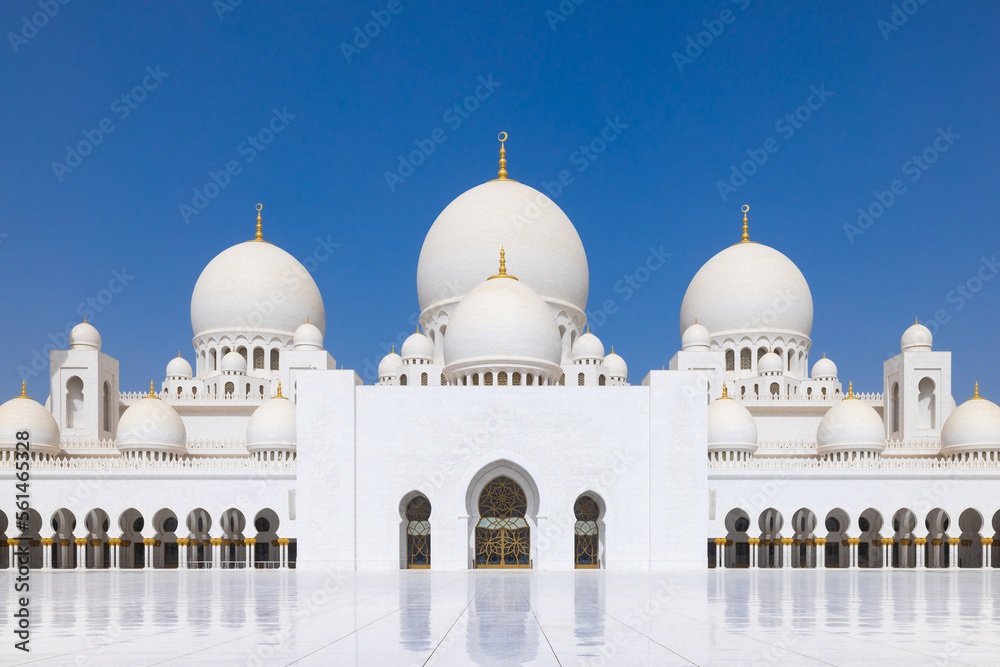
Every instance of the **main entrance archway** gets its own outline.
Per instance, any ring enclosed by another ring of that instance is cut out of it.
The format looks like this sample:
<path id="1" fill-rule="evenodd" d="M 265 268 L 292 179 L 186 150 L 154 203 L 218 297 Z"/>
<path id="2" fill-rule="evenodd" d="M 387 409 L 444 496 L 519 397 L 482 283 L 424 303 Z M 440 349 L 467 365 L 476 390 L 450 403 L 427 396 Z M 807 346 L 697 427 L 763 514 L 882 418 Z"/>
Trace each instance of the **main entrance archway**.
<path id="1" fill-rule="evenodd" d="M 505 475 L 499 475 L 486 484 L 479 495 L 478 504 L 480 519 L 475 528 L 475 568 L 530 568 L 530 530 L 525 517 L 527 510 L 527 501 L 524 490 L 516 481 Z"/>

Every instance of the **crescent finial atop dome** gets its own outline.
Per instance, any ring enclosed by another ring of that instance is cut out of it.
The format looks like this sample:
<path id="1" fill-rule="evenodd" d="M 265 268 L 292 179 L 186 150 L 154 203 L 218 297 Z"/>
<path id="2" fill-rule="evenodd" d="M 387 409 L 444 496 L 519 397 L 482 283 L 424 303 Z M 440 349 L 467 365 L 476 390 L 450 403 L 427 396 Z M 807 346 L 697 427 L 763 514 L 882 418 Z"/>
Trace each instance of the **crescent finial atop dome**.
<path id="1" fill-rule="evenodd" d="M 741 210 L 742 210 L 744 214 L 743 223 L 743 228 L 741 242 L 749 242 L 748 223 L 747 217 L 747 213 L 749 210 L 749 205 L 743 205 Z"/>
<path id="2" fill-rule="evenodd" d="M 256 233 L 255 240 L 259 241 L 263 241 L 262 228 L 261 216 L 262 204 L 258 203 L 256 208 L 258 213 L 256 223 Z"/>

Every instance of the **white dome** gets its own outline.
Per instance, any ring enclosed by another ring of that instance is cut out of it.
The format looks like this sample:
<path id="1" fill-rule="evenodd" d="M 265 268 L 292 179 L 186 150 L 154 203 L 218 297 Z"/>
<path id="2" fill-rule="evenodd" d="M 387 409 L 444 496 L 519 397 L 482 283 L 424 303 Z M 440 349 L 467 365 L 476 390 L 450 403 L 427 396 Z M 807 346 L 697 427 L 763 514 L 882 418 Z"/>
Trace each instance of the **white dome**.
<path id="1" fill-rule="evenodd" d="M 122 415 L 118 425 L 117 448 L 122 451 L 135 450 L 181 453 L 186 452 L 186 429 L 183 422 L 173 407 L 158 398 L 148 396 L 131 405 Z"/>
<path id="2" fill-rule="evenodd" d="M 30 435 L 30 447 L 33 452 L 44 454 L 58 454 L 60 450 L 60 432 L 57 422 L 46 408 L 34 400 L 26 396 L 22 389 L 22 395 L 0 405 L 0 450 L 15 450 L 18 441 L 17 432 L 27 430 Z"/>
<path id="3" fill-rule="evenodd" d="M 605 356 L 605 352 L 603 344 L 596 335 L 591 334 L 588 327 L 587 331 L 578 338 L 573 345 L 572 352 L 574 361 L 589 359 L 603 360 Z"/>
<path id="4" fill-rule="evenodd" d="M 923 325 L 916 323 L 908 328 L 901 337 L 901 350 L 905 351 L 908 350 L 931 351 L 933 337 L 929 329 Z"/>
<path id="5" fill-rule="evenodd" d="M 525 284 L 508 276 L 487 280 L 474 289 L 460 301 L 451 318 L 444 345 L 445 374 L 502 367 L 546 373 L 557 378 L 560 373 L 561 350 L 560 333 L 550 309 L 538 294 Z"/>
<path id="6" fill-rule="evenodd" d="M 711 343 L 711 335 L 708 329 L 697 321 L 685 329 L 682 335 L 682 350 L 706 350 L 710 349 Z"/>
<path id="7" fill-rule="evenodd" d="M 838 370 L 837 367 L 833 361 L 828 359 L 825 356 L 819 360 L 814 364 L 811 375 L 812 379 L 837 379 Z"/>
<path id="8" fill-rule="evenodd" d="M 309 321 L 307 321 L 299 326 L 294 333 L 294 345 L 295 349 L 302 350 L 310 349 L 319 350 L 323 350 L 323 332 L 317 327 Z"/>
<path id="9" fill-rule="evenodd" d="M 679 329 L 684 333 L 694 322 L 696 317 L 716 337 L 754 332 L 763 332 L 810 337 L 813 318 L 813 304 L 809 287 L 804 277 L 795 264 L 779 251 L 759 243 L 748 242 L 737 244 L 723 250 L 710 259 L 696 274 L 688 287 L 682 302 Z"/>
<path id="10" fill-rule="evenodd" d="M 392 376 L 397 376 L 399 367 L 402 365 L 402 359 L 394 350 L 383 357 L 378 366 L 378 374 L 380 378 Z"/>
<path id="11" fill-rule="evenodd" d="M 628 370 L 627 365 L 623 358 L 615 352 L 612 347 L 612 352 L 604 358 L 604 365 L 608 368 L 609 376 L 616 378 L 627 379 Z"/>
<path id="12" fill-rule="evenodd" d="M 166 367 L 166 378 L 191 378 L 193 374 L 191 365 L 182 357 L 178 353 L 178 356 L 170 361 Z"/>
<path id="13" fill-rule="evenodd" d="M 419 359 L 428 361 L 432 361 L 434 356 L 434 345 L 427 336 L 418 331 L 410 335 L 404 342 L 401 348 L 401 357 L 404 359 Z"/>
<path id="14" fill-rule="evenodd" d="M 708 427 L 708 445 L 709 451 L 740 451 L 755 452 L 758 446 L 758 432 L 755 421 L 747 408 L 736 401 L 724 396 L 712 402 L 708 407 L 707 423 Z"/>
<path id="15" fill-rule="evenodd" d="M 977 391 L 976 396 L 955 409 L 944 423 L 941 433 L 942 455 L 969 451 L 1000 450 L 1000 407 L 990 401 L 980 398 Z"/>
<path id="16" fill-rule="evenodd" d="M 69 344 L 71 350 L 82 349 L 90 349 L 101 350 L 102 339 L 97 329 L 85 321 L 74 326 L 69 335 Z"/>
<path id="17" fill-rule="evenodd" d="M 762 356 L 758 362 L 758 374 L 769 373 L 781 373 L 783 370 L 782 358 L 771 350 Z"/>
<path id="18" fill-rule="evenodd" d="M 252 339 L 252 334 L 275 335 L 291 338 L 298 327 L 309 318 L 321 332 L 325 331 L 325 310 L 320 292 L 309 272 L 292 255 L 265 241 L 248 241 L 229 248 L 215 257 L 202 272 L 194 288 L 191 303 L 191 320 L 195 338 L 239 333 Z"/>
<path id="19" fill-rule="evenodd" d="M 221 364 L 221 370 L 224 372 L 233 372 L 245 374 L 247 369 L 247 363 L 242 354 L 236 351 L 229 351 L 223 358 Z"/>
<path id="20" fill-rule="evenodd" d="M 293 402 L 284 397 L 276 396 L 262 403 L 253 413 L 248 423 L 246 439 L 248 450 L 276 450 L 293 451 L 296 447 L 296 408 Z"/>
<path id="21" fill-rule="evenodd" d="M 829 409 L 820 422 L 817 432 L 817 452 L 821 454 L 849 451 L 870 451 L 881 452 L 885 446 L 885 427 L 883 421 L 874 408 L 849 395 Z"/>
<path id="22" fill-rule="evenodd" d="M 582 242 L 574 226 L 561 209 L 545 195 L 530 187 L 512 180 L 494 180 L 475 187 L 459 196 L 442 211 L 426 235 L 418 261 L 417 278 L 418 299 L 422 311 L 456 302 L 474 289 L 496 270 L 496 251 L 502 244 L 517 261 L 513 271 L 524 284 L 536 291 L 546 302 L 558 307 L 572 306 L 581 313 L 585 310 L 589 288 L 588 263 Z"/>

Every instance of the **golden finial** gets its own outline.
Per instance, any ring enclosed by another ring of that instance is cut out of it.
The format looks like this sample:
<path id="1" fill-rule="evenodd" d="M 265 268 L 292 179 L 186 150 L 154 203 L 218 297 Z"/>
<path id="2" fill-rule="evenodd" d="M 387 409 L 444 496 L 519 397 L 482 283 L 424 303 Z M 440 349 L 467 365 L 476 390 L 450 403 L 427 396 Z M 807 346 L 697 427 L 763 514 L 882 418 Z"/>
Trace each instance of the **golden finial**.
<path id="1" fill-rule="evenodd" d="M 507 274 L 506 270 L 505 261 L 505 251 L 502 245 L 500 255 L 499 273 L 496 275 L 490 277 L 486 280 L 491 280 L 495 278 L 510 278 L 516 280 L 518 279 L 515 276 Z"/>
<path id="2" fill-rule="evenodd" d="M 741 242 L 749 242 L 748 223 L 747 217 L 747 213 L 750 207 L 747 205 L 743 205 L 741 210 L 744 214 L 743 223 L 743 228 Z"/>
<path id="3" fill-rule="evenodd" d="M 259 241 L 263 241 L 261 216 L 262 204 L 258 203 L 256 208 L 258 213 L 257 217 L 256 234 L 255 240 Z"/>
<path id="4" fill-rule="evenodd" d="M 306 322 L 307 324 L 310 323 L 310 318 L 307 314 L 307 322 Z"/>
<path id="5" fill-rule="evenodd" d="M 918 324 L 919 324 L 919 320 L 918 317 L 915 317 L 915 325 Z"/>
<path id="6" fill-rule="evenodd" d="M 590 328 L 588 323 L 587 326 L 586 333 L 589 334 L 590 334 Z"/>
<path id="7" fill-rule="evenodd" d="M 392 352 L 390 352 L 394 354 L 395 352 L 394 344 L 392 346 Z"/>
<path id="8" fill-rule="evenodd" d="M 731 400 L 728 394 L 727 390 L 727 386 L 724 381 L 723 385 L 723 389 L 721 399 L 729 399 Z"/>
<path id="9" fill-rule="evenodd" d="M 858 398 L 853 395 L 853 383 L 849 381 L 849 390 L 848 394 L 846 398 L 850 399 L 854 399 Z"/>
<path id="10" fill-rule="evenodd" d="M 284 398 L 281 392 L 281 384 L 280 379 L 278 382 L 276 398 Z"/>
<path id="11" fill-rule="evenodd" d="M 508 180 L 507 177 L 508 173 L 506 167 L 507 163 L 504 142 L 507 140 L 508 136 L 506 132 L 500 132 L 497 139 L 501 142 L 500 156 L 499 163 L 499 168 L 497 180 Z"/>
<path id="12" fill-rule="evenodd" d="M 698 323 L 698 319 L 696 316 L 694 323 L 695 324 L 697 325 Z"/>
<path id="13" fill-rule="evenodd" d="M 181 356 L 181 354 L 179 350 L 178 352 L 178 355 L 177 355 L 179 359 Z"/>
<path id="14" fill-rule="evenodd" d="M 148 396 L 148 398 L 158 398 L 155 393 L 154 390 L 154 383 L 152 379 L 150 382 L 150 392 Z"/>
<path id="15" fill-rule="evenodd" d="M 84 323 L 87 323 L 87 317 L 88 316 L 84 315 Z"/>
<path id="16" fill-rule="evenodd" d="M 614 347 L 612 344 L 611 349 L 611 353 L 614 354 Z"/>
<path id="17" fill-rule="evenodd" d="M 974 394 L 973 399 L 981 399 L 978 392 L 978 381 L 975 382 Z"/>
<path id="18" fill-rule="evenodd" d="M 22 380 L 22 392 L 20 397 L 23 398 L 28 398 L 26 394 L 26 384 L 25 380 Z"/>

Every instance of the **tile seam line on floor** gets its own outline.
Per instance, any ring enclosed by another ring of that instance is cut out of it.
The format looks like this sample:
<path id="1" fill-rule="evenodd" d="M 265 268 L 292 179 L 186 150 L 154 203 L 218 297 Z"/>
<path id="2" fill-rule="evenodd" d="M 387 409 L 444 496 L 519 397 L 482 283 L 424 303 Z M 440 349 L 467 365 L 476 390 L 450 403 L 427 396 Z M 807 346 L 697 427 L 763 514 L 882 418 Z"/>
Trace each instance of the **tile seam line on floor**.
<path id="1" fill-rule="evenodd" d="M 523 588 L 519 590 L 526 603 L 539 629 L 546 641 L 558 666 L 562 667 L 562 663 L 546 633 L 544 628 L 542 626 L 528 596 L 524 593 Z"/>
<path id="2" fill-rule="evenodd" d="M 360 631 L 388 617 L 401 611 L 399 607 L 361 626 L 356 628 L 351 632 L 333 641 L 318 648 L 311 652 L 285 664 L 287 667 L 307 658 L 351 636 L 356 634 Z"/>
<path id="3" fill-rule="evenodd" d="M 470 600 L 449 628 L 447 632 L 445 632 L 441 639 L 435 646 L 424 662 L 422 667 L 425 667 L 429 662 L 438 649 L 455 627 L 461 618 L 468 612 L 469 608 L 479 595 L 477 592 Z"/>

